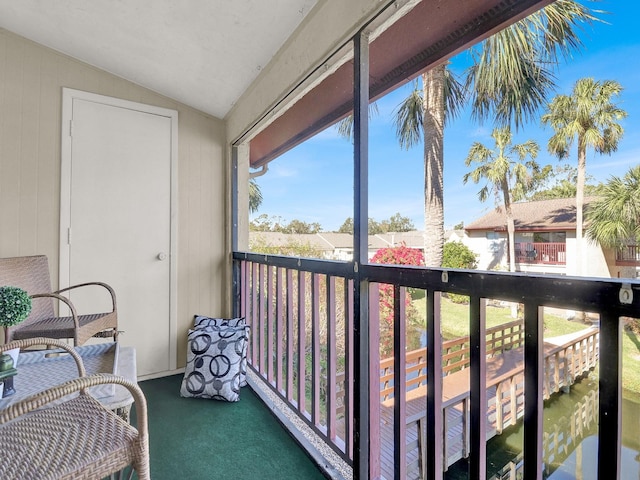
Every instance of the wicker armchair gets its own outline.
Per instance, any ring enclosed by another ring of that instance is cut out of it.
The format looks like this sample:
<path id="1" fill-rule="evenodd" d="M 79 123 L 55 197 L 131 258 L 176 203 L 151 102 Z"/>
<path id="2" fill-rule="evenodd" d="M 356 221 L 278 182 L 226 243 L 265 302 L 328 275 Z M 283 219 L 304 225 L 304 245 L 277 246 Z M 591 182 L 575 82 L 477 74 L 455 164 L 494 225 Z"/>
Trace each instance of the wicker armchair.
<path id="1" fill-rule="evenodd" d="M 22 257 L 0 258 L 0 286 L 7 285 L 19 287 L 27 291 L 33 300 L 32 311 L 28 318 L 16 326 L 5 328 L 5 343 L 15 339 L 42 337 L 61 339 L 66 338 L 73 338 L 75 346 L 84 344 L 88 339 L 94 336 L 117 338 L 118 332 L 116 299 L 114 290 L 107 284 L 100 282 L 91 282 L 72 286 L 53 292 L 52 291 L 47 257 L 43 255 Z M 111 312 L 85 314 L 79 315 L 71 301 L 60 293 L 83 287 L 101 287 L 107 290 L 111 298 L 112 308 Z M 54 300 L 65 303 L 69 308 L 72 316 L 62 317 L 56 316 L 54 309 Z"/>
<path id="2" fill-rule="evenodd" d="M 150 479 L 149 465 L 148 429 L 146 400 L 138 385 L 121 377 L 109 374 L 100 374 L 85 376 L 81 358 L 71 348 L 59 340 L 40 338 L 12 342 L 0 347 L 0 352 L 15 348 L 23 348 L 37 344 L 50 344 L 63 348 L 75 357 L 80 373 L 79 377 L 16 402 L 0 411 L 0 478 L 17 480 L 48 479 L 100 479 L 119 471 L 131 464 L 141 480 Z M 135 428 L 127 423 L 92 397 L 85 389 L 107 383 L 123 385 L 129 390 L 135 401 L 137 423 Z"/>

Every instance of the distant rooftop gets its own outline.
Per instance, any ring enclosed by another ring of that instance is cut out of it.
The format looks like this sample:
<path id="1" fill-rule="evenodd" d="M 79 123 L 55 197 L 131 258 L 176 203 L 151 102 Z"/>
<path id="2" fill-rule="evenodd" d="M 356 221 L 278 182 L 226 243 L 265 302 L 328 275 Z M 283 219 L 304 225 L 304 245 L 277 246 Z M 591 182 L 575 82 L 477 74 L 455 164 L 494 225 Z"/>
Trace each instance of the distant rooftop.
<path id="1" fill-rule="evenodd" d="M 511 208 L 514 217 L 515 229 L 520 231 L 535 230 L 574 230 L 576 226 L 576 215 L 575 198 L 556 199 L 514 203 Z M 478 219 L 465 226 L 465 230 L 469 231 L 478 230 L 506 231 L 506 217 L 504 206 L 500 206 Z M 584 202 L 586 206 L 595 197 L 587 197 Z"/>

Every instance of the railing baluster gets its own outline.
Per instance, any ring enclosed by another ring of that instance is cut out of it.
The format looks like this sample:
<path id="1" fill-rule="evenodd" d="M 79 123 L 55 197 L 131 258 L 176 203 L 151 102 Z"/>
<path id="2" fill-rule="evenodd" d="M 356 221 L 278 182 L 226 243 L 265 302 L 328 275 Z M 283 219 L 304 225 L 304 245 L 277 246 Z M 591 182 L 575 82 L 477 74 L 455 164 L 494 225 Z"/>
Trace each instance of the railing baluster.
<path id="1" fill-rule="evenodd" d="M 314 272 L 311 276 L 311 291 L 312 295 L 311 308 L 311 347 L 312 351 L 311 356 L 312 393 L 311 408 L 312 421 L 314 426 L 320 425 L 321 418 L 320 415 L 320 388 L 321 366 L 320 335 L 320 275 Z"/>
<path id="2" fill-rule="evenodd" d="M 470 391 L 471 410 L 470 417 L 471 422 L 470 429 L 471 444 L 470 463 L 470 478 L 481 480 L 486 479 L 486 441 L 487 423 L 486 408 L 487 404 L 486 375 L 486 318 L 485 314 L 486 300 L 472 295 L 469 306 L 470 318 Z"/>
<path id="3" fill-rule="evenodd" d="M 370 398 L 369 399 L 369 443 L 370 447 L 369 466 L 369 475 L 372 480 L 380 477 L 381 471 L 381 452 L 380 419 L 381 405 L 379 395 L 376 395 L 380 388 L 380 373 L 377 367 L 380 363 L 380 316 L 379 307 L 380 303 L 379 284 L 372 282 L 369 286 L 369 305 L 368 303 L 370 324 L 369 337 L 369 356 L 370 360 L 369 371 Z"/>
<path id="4" fill-rule="evenodd" d="M 394 451 L 395 480 L 405 480 L 407 471 L 406 436 L 406 337 L 405 304 L 406 289 L 394 284 L 393 296 L 394 306 L 394 323 L 393 327 L 394 341 Z"/>
<path id="5" fill-rule="evenodd" d="M 284 342 L 284 331 L 287 324 L 283 305 L 284 297 L 282 277 L 283 273 L 281 268 L 277 267 L 275 271 L 276 312 L 275 314 L 276 344 L 275 352 L 276 380 L 276 386 L 279 391 L 284 391 L 283 365 L 284 355 L 283 356 Z"/>
<path id="6" fill-rule="evenodd" d="M 426 478 L 437 480 L 443 478 L 443 472 L 447 465 L 446 459 L 442 459 L 446 450 L 440 449 L 438 445 L 446 445 L 446 439 L 443 416 L 445 413 L 442 407 L 443 400 L 442 385 L 443 368 L 442 361 L 441 318 L 441 293 L 429 289 L 426 293 L 426 307 L 427 377 L 428 381 L 427 386 L 426 411 L 427 431 Z"/>
<path id="7" fill-rule="evenodd" d="M 266 359 L 267 377 L 268 381 L 273 384 L 275 383 L 274 377 L 275 369 L 275 359 L 274 350 L 275 338 L 274 309 L 277 307 L 270 300 L 274 298 L 274 271 L 276 267 L 267 266 L 267 271 L 266 306 L 267 323 L 266 348 L 267 361 Z"/>
<path id="8" fill-rule="evenodd" d="M 269 308 L 267 303 L 265 279 L 265 272 L 268 267 L 264 264 L 259 266 L 258 315 L 258 334 L 259 356 L 258 364 L 260 373 L 266 377 L 268 372 L 265 360 L 265 308 Z"/>
<path id="9" fill-rule="evenodd" d="M 335 442 L 336 434 L 336 375 L 337 355 L 336 350 L 337 346 L 336 323 L 336 316 L 335 285 L 336 279 L 332 276 L 327 277 L 327 298 L 326 302 L 327 316 L 327 382 L 326 414 L 327 418 L 327 432 L 330 439 Z"/>
<path id="10" fill-rule="evenodd" d="M 252 280 L 251 278 L 252 294 L 251 298 L 252 304 L 252 310 L 251 314 L 252 318 L 251 322 L 252 328 L 252 365 L 259 370 L 260 369 L 259 358 L 259 341 L 260 335 L 259 328 L 260 330 L 259 319 L 259 293 L 261 289 L 259 284 L 258 263 L 252 263 Z"/>
<path id="11" fill-rule="evenodd" d="M 353 402 L 354 398 L 353 390 L 354 366 L 354 338 L 353 333 L 354 329 L 353 284 L 353 280 L 347 280 L 345 287 L 345 313 L 346 317 L 345 322 L 345 363 L 346 367 L 344 393 L 345 417 L 344 421 L 345 425 L 346 451 L 348 458 L 353 458 L 353 426 L 354 406 Z"/>
<path id="12" fill-rule="evenodd" d="M 304 271 L 299 270 L 298 273 L 298 408 L 301 413 L 306 415 L 306 275 Z"/>
<path id="13" fill-rule="evenodd" d="M 287 268 L 285 278 L 286 306 L 286 335 L 287 339 L 286 356 L 286 374 L 287 380 L 286 393 L 286 397 L 289 402 L 293 402 L 294 396 L 294 350 L 295 346 L 294 325 L 294 304 L 293 271 Z"/>

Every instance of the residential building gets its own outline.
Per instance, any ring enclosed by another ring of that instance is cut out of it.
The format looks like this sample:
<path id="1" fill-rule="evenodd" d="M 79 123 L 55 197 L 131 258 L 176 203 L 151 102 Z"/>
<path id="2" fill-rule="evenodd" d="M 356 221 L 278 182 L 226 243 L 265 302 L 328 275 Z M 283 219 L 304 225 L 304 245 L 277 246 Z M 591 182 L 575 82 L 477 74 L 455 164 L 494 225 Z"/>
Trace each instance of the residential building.
<path id="1" fill-rule="evenodd" d="M 576 228 L 575 199 L 567 198 L 513 203 L 512 208 L 515 226 L 515 238 L 516 270 L 521 272 L 598 277 L 624 277 L 628 272 L 616 257 L 616 252 L 611 249 L 604 249 L 598 244 L 588 239 L 584 239 L 582 257 L 578 258 L 576 243 Z M 468 237 L 467 242 L 469 247 L 479 255 L 478 268 L 486 270 L 509 270 L 509 260 L 506 217 L 503 207 L 497 207 L 465 227 Z M 588 197 L 585 201 L 585 209 L 593 199 Z"/>

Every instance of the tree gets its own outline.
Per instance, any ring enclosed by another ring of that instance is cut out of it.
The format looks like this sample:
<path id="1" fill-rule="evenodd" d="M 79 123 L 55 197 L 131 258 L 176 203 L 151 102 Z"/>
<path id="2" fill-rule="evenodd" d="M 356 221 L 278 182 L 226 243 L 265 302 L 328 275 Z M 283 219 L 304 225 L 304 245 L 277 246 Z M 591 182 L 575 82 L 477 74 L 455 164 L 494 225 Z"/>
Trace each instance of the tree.
<path id="1" fill-rule="evenodd" d="M 444 63 L 422 74 L 422 92 L 416 83 L 413 91 L 398 108 L 394 121 L 397 135 L 401 148 L 409 149 L 424 138 L 424 170 L 425 262 L 426 266 L 441 267 L 444 239 L 444 186 L 443 182 L 444 162 L 444 130 L 446 118 L 455 116 L 462 107 L 465 96 L 462 85 Z"/>
<path id="2" fill-rule="evenodd" d="M 262 214 L 251 221 L 249 226 L 251 231 L 276 232 L 292 234 L 307 234 L 322 232 L 322 227 L 318 222 L 309 223 L 295 219 L 287 223 L 279 216 L 269 216 L 266 214 Z"/>
<path id="3" fill-rule="evenodd" d="M 556 165 L 556 167 L 548 176 L 549 179 L 554 179 L 555 183 L 549 187 L 548 183 L 543 186 L 538 187 L 534 193 L 527 198 L 531 201 L 563 198 L 572 198 L 576 196 L 577 168 L 571 165 L 563 164 L 565 165 Z M 585 186 L 585 195 L 597 195 L 602 184 L 595 185 L 586 183 Z M 593 177 L 587 175 L 585 182 L 593 181 Z"/>
<path id="4" fill-rule="evenodd" d="M 354 226 L 353 219 L 352 217 L 348 217 L 338 229 L 338 233 L 344 233 L 353 234 L 354 232 Z"/>
<path id="5" fill-rule="evenodd" d="M 411 231 L 416 229 L 412 221 L 407 217 L 403 217 L 400 213 L 396 213 L 387 220 L 383 220 L 381 223 L 384 233 L 395 232 L 406 232 Z"/>
<path id="6" fill-rule="evenodd" d="M 396 213 L 387 220 L 383 220 L 379 222 L 372 218 L 368 218 L 368 234 L 371 235 L 393 232 L 405 232 L 415 230 L 415 227 L 412 221 L 407 217 L 403 217 L 400 213 Z M 338 229 L 338 233 L 344 233 L 353 234 L 354 230 L 353 217 L 348 217 Z"/>
<path id="7" fill-rule="evenodd" d="M 309 223 L 295 219 L 286 224 L 283 229 L 283 233 L 294 234 L 309 234 L 321 232 L 322 228 L 320 224 L 316 222 Z"/>
<path id="8" fill-rule="evenodd" d="M 426 266 L 441 266 L 444 238 L 443 177 L 444 159 L 443 144 L 445 120 L 452 118 L 460 110 L 467 99 L 471 100 L 472 116 L 481 121 L 491 118 L 500 126 L 515 124 L 516 128 L 533 117 L 554 86 L 552 71 L 561 56 L 568 56 L 572 50 L 581 46 L 577 28 L 581 23 L 596 20 L 588 8 L 573 0 L 558 0 L 543 9 L 514 24 L 482 42 L 480 46 L 471 50 L 473 64 L 466 73 L 464 87 L 442 63 L 421 75 L 422 89 L 416 87 L 399 108 L 396 115 L 396 132 L 402 148 L 410 148 L 424 138 L 425 216 Z"/>
<path id="9" fill-rule="evenodd" d="M 255 180 L 256 179 L 250 179 L 249 184 L 249 213 L 254 213 L 258 211 L 259 207 L 262 203 L 263 199 L 262 193 L 259 186 Z"/>
<path id="10" fill-rule="evenodd" d="M 529 140 L 521 144 L 512 145 L 512 134 L 509 127 L 501 127 L 493 130 L 492 136 L 495 142 L 495 150 L 490 149 L 477 141 L 473 144 L 465 161 L 465 166 L 477 165 L 472 171 L 464 175 L 464 183 L 471 179 L 476 184 L 485 179 L 486 183 L 477 194 L 481 202 L 485 202 L 491 192 L 495 195 L 497 205 L 501 193 L 507 222 L 510 270 L 515 272 L 515 227 L 511 205 L 513 201 L 521 200 L 531 187 L 533 178 L 541 170 L 535 159 L 540 148 L 536 142 Z"/>
<path id="11" fill-rule="evenodd" d="M 599 198 L 590 203 L 585 213 L 588 226 L 586 230 L 586 237 L 597 242 L 604 247 L 615 248 L 622 248 L 630 243 L 637 244 L 640 239 L 640 165 L 635 165 L 622 178 L 613 175 L 601 189 Z"/>
<path id="12" fill-rule="evenodd" d="M 586 154 L 588 149 L 592 149 L 599 154 L 610 154 L 616 151 L 624 130 L 618 122 L 627 116 L 626 112 L 618 107 L 613 101 L 622 91 L 622 87 L 618 82 L 609 80 L 597 81 L 592 78 L 583 78 L 576 82 L 570 95 L 557 95 L 548 106 L 547 112 L 542 117 L 543 124 L 552 126 L 554 133 L 548 142 L 548 151 L 562 160 L 568 157 L 574 140 L 577 146 L 578 166 L 576 188 L 576 242 L 577 258 L 581 259 L 583 230 L 583 211 L 586 168 Z M 581 274 L 581 264 L 578 263 L 578 274 Z"/>

